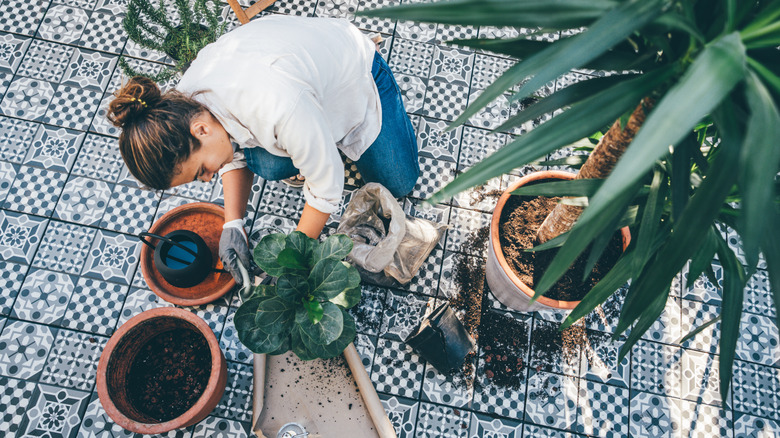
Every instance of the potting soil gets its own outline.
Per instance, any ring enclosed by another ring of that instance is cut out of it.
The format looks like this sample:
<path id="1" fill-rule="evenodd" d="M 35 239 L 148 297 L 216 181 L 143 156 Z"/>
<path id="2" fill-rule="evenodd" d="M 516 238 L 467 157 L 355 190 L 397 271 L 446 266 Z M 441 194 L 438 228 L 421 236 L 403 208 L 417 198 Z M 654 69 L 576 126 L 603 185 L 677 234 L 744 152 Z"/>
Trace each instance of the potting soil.
<path id="1" fill-rule="evenodd" d="M 130 402 L 143 414 L 158 422 L 165 422 L 180 416 L 195 404 L 207 386 L 211 370 L 211 357 L 208 344 L 204 337 L 191 329 L 178 328 L 155 335 L 143 346 L 135 358 L 128 374 L 127 391 Z"/>
<path id="2" fill-rule="evenodd" d="M 549 213 L 558 203 L 559 198 L 511 196 L 503 209 L 499 223 L 499 237 L 503 253 L 509 265 L 522 281 L 533 289 L 557 254 L 558 248 L 537 252 L 526 252 L 526 250 L 534 247 L 537 230 Z M 584 282 L 582 281 L 589 254 L 589 248 L 574 262 L 570 268 L 544 296 L 553 300 L 578 301 L 613 267 L 622 253 L 622 238 L 620 233 L 616 232 Z"/>

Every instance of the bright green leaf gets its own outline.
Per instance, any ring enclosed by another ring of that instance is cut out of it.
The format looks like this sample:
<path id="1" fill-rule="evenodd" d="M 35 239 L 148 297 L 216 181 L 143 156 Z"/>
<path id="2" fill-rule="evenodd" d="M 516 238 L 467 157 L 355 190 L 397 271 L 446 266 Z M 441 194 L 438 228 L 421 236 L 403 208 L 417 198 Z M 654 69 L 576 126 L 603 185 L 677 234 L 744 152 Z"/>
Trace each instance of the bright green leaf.
<path id="1" fill-rule="evenodd" d="M 272 276 L 278 277 L 283 271 L 283 267 L 279 264 L 277 259 L 279 254 L 285 247 L 285 235 L 280 233 L 265 235 L 254 249 L 254 259 L 257 265 L 265 272 Z"/>
<path id="2" fill-rule="evenodd" d="M 732 375 L 737 343 L 740 338 L 740 324 L 743 307 L 744 289 L 746 282 L 744 268 L 726 242 L 718 236 L 718 255 L 723 267 L 723 297 L 722 304 L 719 348 L 720 360 L 719 366 L 720 376 L 720 391 L 724 408 L 726 407 L 728 398 L 728 391 Z"/>
<path id="3" fill-rule="evenodd" d="M 318 300 L 312 300 L 302 299 L 302 302 L 305 309 L 308 320 L 313 324 L 317 324 L 323 319 L 324 311 L 322 305 Z"/>
<path id="4" fill-rule="evenodd" d="M 340 308 L 331 302 L 321 303 L 323 311 L 322 319 L 317 323 L 312 323 L 308 318 L 301 320 L 296 318 L 296 322 L 300 327 L 302 334 L 309 337 L 318 343 L 323 344 L 329 344 L 339 337 L 343 328 L 343 316 Z"/>
<path id="5" fill-rule="evenodd" d="M 347 289 L 329 301 L 346 309 L 350 308 L 358 304 L 361 298 L 361 287 Z"/>
<path id="6" fill-rule="evenodd" d="M 258 306 L 255 318 L 255 324 L 258 329 L 268 334 L 274 335 L 288 332 L 292 325 L 295 314 L 295 309 L 294 304 L 280 297 L 271 298 L 263 301 Z"/>
<path id="7" fill-rule="evenodd" d="M 258 307 L 266 299 L 262 298 L 253 298 L 244 302 L 237 310 L 234 316 L 234 323 L 240 342 L 250 350 L 255 353 L 262 354 L 277 350 L 282 344 L 286 335 L 274 334 L 270 334 L 260 329 L 255 323 Z"/>
<path id="8" fill-rule="evenodd" d="M 289 247 L 282 250 L 278 255 L 277 261 L 280 266 L 291 269 L 296 270 L 308 270 L 307 261 L 304 255 L 295 249 Z"/>
<path id="9" fill-rule="evenodd" d="M 321 260 L 327 258 L 332 258 L 338 260 L 344 259 L 351 251 L 353 247 L 353 242 L 351 238 L 344 234 L 335 234 L 330 236 L 321 243 L 319 245 L 314 252 L 314 257 L 313 261 L 315 264 Z"/>
<path id="10" fill-rule="evenodd" d="M 309 287 L 312 295 L 316 298 L 323 300 L 329 300 L 335 297 L 346 289 L 355 287 L 359 285 L 359 274 L 356 278 L 350 271 L 356 271 L 355 268 L 343 263 L 339 260 L 334 258 L 326 258 L 320 260 L 314 267 L 311 272 L 308 279 Z M 357 277 L 357 285 L 355 282 Z"/>

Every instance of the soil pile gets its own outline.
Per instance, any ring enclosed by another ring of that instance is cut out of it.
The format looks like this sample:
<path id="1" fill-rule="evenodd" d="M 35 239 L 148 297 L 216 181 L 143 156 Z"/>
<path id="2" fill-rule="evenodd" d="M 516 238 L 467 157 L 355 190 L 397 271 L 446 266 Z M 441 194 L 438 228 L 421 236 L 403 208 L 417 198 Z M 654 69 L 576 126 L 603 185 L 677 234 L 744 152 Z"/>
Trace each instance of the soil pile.
<path id="1" fill-rule="evenodd" d="M 207 385 L 211 370 L 211 358 L 207 341 L 201 334 L 186 328 L 179 328 L 158 334 L 149 340 L 138 353 L 130 368 L 127 381 L 127 391 L 130 402 L 142 413 L 159 422 L 169 421 L 183 414 L 197 402 Z"/>

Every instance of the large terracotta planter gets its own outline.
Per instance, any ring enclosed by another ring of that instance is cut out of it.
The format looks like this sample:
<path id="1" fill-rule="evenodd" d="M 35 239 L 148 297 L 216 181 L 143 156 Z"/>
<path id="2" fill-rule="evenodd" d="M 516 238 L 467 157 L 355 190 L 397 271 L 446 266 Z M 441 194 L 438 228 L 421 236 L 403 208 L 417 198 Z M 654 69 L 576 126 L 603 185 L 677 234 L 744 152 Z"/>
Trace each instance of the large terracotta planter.
<path id="1" fill-rule="evenodd" d="M 171 307 L 148 310 L 135 316 L 121 326 L 109 340 L 100 358 L 97 371 L 97 389 L 100 402 L 110 418 L 124 429 L 143 434 L 158 434 L 192 425 L 202 420 L 216 407 L 224 392 L 227 381 L 227 368 L 225 359 L 215 335 L 206 323 L 196 315 L 186 310 Z M 143 346 L 155 336 L 167 331 L 181 328 L 191 329 L 202 335 L 208 344 L 211 360 L 211 370 L 206 388 L 194 405 L 181 415 L 168 421 L 158 423 L 152 422 L 131 403 L 128 396 L 127 384 L 128 374 L 136 356 Z"/>
<path id="2" fill-rule="evenodd" d="M 212 271 L 201 283 L 189 288 L 182 288 L 174 286 L 166 281 L 154 265 L 154 250 L 146 245 L 142 245 L 140 256 L 141 269 L 145 280 L 153 292 L 164 300 L 177 305 L 186 306 L 195 306 L 212 302 L 229 292 L 235 285 L 235 281 L 229 273 Z M 201 202 L 197 202 L 180 206 L 168 212 L 153 224 L 149 232 L 162 236 L 176 230 L 190 230 L 199 235 L 206 243 L 212 254 L 212 268 L 222 269 L 222 265 L 218 255 L 219 243 L 224 222 L 224 209 L 219 205 Z"/>
<path id="3" fill-rule="evenodd" d="M 561 179 L 566 180 L 573 179 L 576 175 L 572 173 L 560 171 L 540 171 L 525 176 L 507 188 L 500 197 L 492 214 L 486 266 L 486 278 L 491 291 L 500 302 L 510 308 L 525 312 L 546 309 L 557 309 L 568 310 L 576 307 L 581 301 L 567 301 L 551 299 L 543 296 L 533 303 L 530 301 L 536 292 L 518 278 L 516 273 L 512 270 L 507 262 L 500 245 L 499 234 L 499 223 L 502 212 L 512 192 L 522 186 L 536 181 L 554 179 Z M 630 242 L 630 233 L 627 226 L 621 229 L 623 239 L 623 251 Z"/>

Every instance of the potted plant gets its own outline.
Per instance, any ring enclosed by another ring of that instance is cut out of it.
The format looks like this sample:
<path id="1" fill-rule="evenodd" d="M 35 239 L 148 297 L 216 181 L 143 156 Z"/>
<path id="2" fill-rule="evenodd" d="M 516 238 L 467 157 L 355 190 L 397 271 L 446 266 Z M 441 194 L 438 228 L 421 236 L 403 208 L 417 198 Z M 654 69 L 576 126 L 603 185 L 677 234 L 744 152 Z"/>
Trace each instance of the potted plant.
<path id="1" fill-rule="evenodd" d="M 170 307 L 149 310 L 133 317 L 119 328 L 109 340 L 99 360 L 97 372 L 97 389 L 99 398 L 108 416 L 124 429 L 143 434 L 157 434 L 192 425 L 202 420 L 215 408 L 222 396 L 227 382 L 227 365 L 215 335 L 203 320 L 187 310 Z"/>
<path id="2" fill-rule="evenodd" d="M 277 278 L 275 284 L 256 286 L 253 292 L 236 311 L 234 321 L 240 341 L 254 353 L 277 355 L 292 350 L 301 360 L 326 359 L 338 356 L 356 337 L 355 319 L 345 310 L 356 305 L 360 299 L 360 277 L 356 268 L 343 260 L 353 248 L 353 242 L 347 235 L 335 234 L 320 242 L 307 236 L 303 232 L 295 231 L 288 235 L 277 233 L 264 236 L 254 249 L 254 259 L 258 266 L 270 276 Z"/>
<path id="3" fill-rule="evenodd" d="M 689 282 L 706 270 L 716 253 L 724 269 L 720 346 L 720 390 L 725 404 L 732 373 L 746 281 L 755 270 L 763 252 L 777 307 L 780 296 L 780 214 L 776 181 L 780 151 L 773 143 L 780 137 L 780 70 L 776 48 L 780 42 L 780 3 L 753 0 L 705 2 L 662 0 L 629 0 L 618 2 L 567 1 L 542 4 L 533 1 L 457 0 L 436 3 L 405 5 L 363 13 L 379 17 L 463 25 L 523 27 L 561 34 L 551 42 L 528 38 L 459 40 L 455 43 L 505 54 L 522 59 L 492 83 L 451 125 L 456 127 L 510 88 L 520 85 L 511 100 L 526 99 L 544 84 L 575 68 L 603 70 L 615 73 L 569 86 L 529 106 L 497 129 L 502 131 L 549 112 L 564 111 L 480 162 L 430 198 L 433 203 L 558 150 L 614 122 L 602 149 L 597 147 L 588 159 L 602 176 L 555 183 L 559 195 L 588 196 L 585 211 L 554 212 L 553 226 L 560 250 L 537 285 L 534 298 L 542 297 L 586 247 L 598 248 L 626 216 L 636 237 L 611 272 L 588 293 L 563 324 L 567 327 L 591 311 L 631 279 L 631 283 L 614 337 L 632 328 L 620 352 L 621 360 L 663 311 L 673 278 L 690 261 Z M 729 226 L 741 237 L 746 267 L 722 237 L 721 226 Z"/>
<path id="4" fill-rule="evenodd" d="M 211 43 L 225 33 L 227 23 L 221 20 L 220 1 L 194 0 L 191 6 L 189 0 L 173 0 L 177 18 L 171 19 L 169 15 L 172 9 L 165 0 L 160 0 L 156 8 L 151 0 L 130 0 L 122 24 L 129 38 L 143 47 L 165 53 L 175 61 L 174 67 L 153 75 L 148 75 L 137 71 L 130 66 L 124 58 L 120 58 L 120 65 L 127 76 L 143 75 L 157 82 L 162 82 L 186 70 L 202 48 Z"/>

